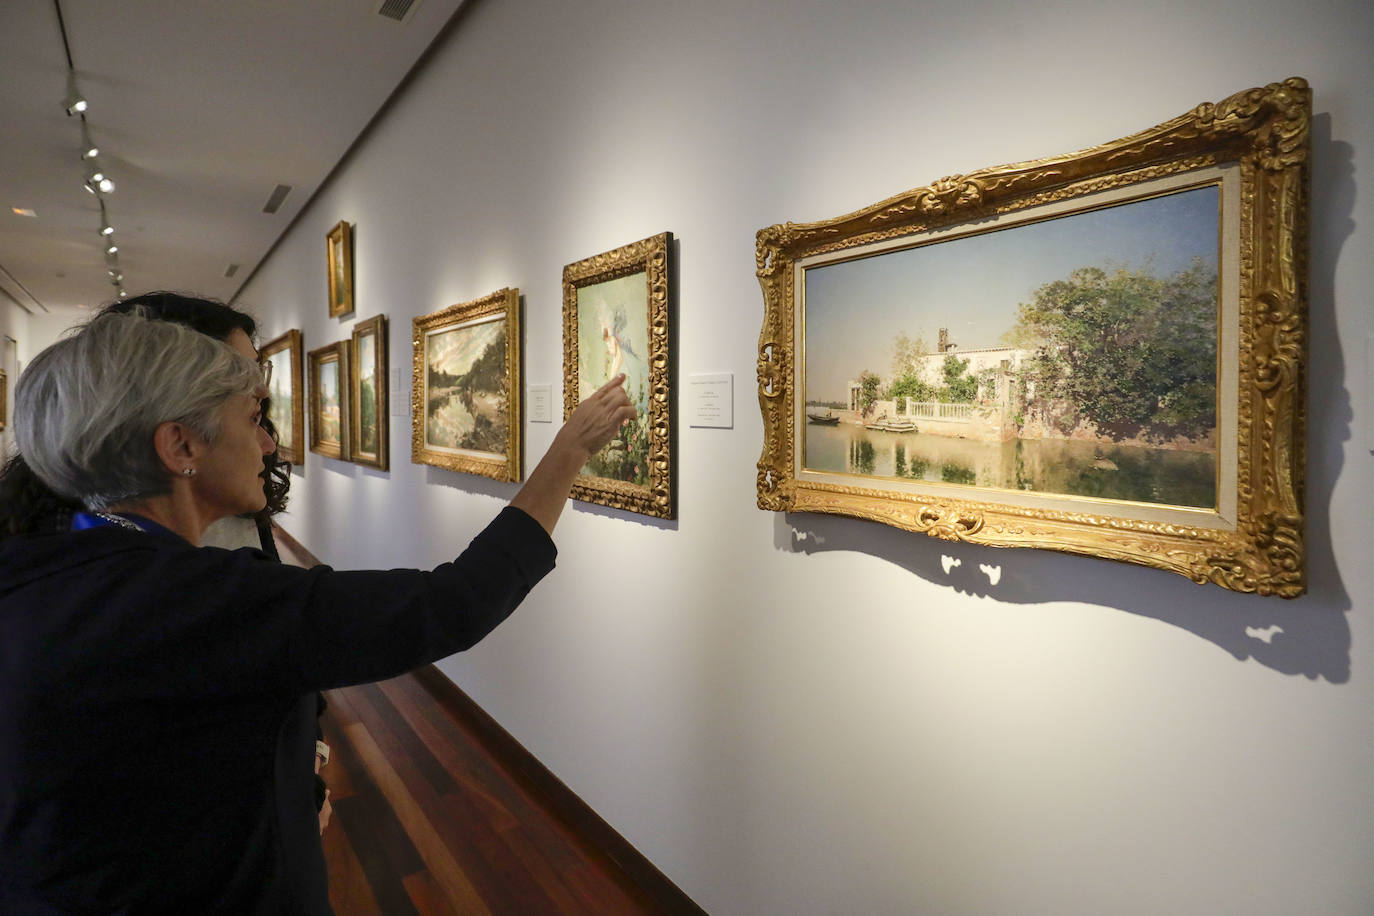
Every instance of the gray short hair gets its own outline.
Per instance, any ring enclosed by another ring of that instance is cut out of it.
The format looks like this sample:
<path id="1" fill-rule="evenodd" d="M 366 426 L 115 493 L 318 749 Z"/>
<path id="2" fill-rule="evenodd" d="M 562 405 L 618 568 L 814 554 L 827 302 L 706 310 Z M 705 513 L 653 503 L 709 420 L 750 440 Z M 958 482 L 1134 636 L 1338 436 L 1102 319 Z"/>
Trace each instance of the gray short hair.
<path id="1" fill-rule="evenodd" d="M 14 422 L 18 448 L 38 477 L 58 494 L 80 501 L 93 510 L 170 491 L 171 473 L 155 453 L 154 432 L 161 423 L 182 422 L 211 444 L 219 436 L 222 405 L 233 395 L 253 395 L 262 381 L 258 367 L 223 343 L 179 324 L 151 319 L 142 314 L 110 314 L 97 316 L 76 333 L 43 350 L 27 366 L 16 384 Z"/>

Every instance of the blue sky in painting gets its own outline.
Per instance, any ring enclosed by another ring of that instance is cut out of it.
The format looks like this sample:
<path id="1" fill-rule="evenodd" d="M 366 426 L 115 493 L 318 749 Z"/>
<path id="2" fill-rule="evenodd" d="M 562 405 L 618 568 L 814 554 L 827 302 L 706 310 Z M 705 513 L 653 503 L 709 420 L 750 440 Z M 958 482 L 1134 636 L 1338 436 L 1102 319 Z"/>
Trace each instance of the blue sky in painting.
<path id="1" fill-rule="evenodd" d="M 811 269 L 806 272 L 807 399 L 847 400 L 847 383 L 866 368 L 886 378 L 891 368 L 893 339 L 900 333 L 923 337 L 933 349 L 941 327 L 949 328 L 951 340 L 964 349 L 1000 346 L 1002 335 L 1013 326 L 1018 305 L 1029 300 L 1040 285 L 1062 279 L 1081 266 L 1146 268 L 1163 277 L 1189 267 L 1196 256 L 1215 268 L 1218 256 L 1219 190 L 1214 185 L 869 258 Z"/>

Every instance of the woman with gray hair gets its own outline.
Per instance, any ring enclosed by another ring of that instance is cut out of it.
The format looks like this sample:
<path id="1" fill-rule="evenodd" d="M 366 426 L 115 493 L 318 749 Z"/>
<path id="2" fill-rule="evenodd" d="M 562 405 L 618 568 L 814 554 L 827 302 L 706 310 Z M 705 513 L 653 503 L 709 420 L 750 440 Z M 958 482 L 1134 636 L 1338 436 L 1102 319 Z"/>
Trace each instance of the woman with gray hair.
<path id="1" fill-rule="evenodd" d="M 551 534 L 578 471 L 635 412 L 616 379 L 579 405 L 516 497 L 458 558 L 429 572 L 306 570 L 272 563 L 253 552 L 195 548 L 205 527 L 220 517 L 254 511 L 263 506 L 262 459 L 274 446 L 257 419 L 264 390 L 256 364 L 187 327 L 110 313 L 42 353 L 29 365 L 16 387 L 15 428 L 20 450 L 44 484 L 84 505 L 68 532 L 12 537 L 0 544 L 0 913 L 330 913 L 311 784 L 303 767 L 284 773 L 273 757 L 279 730 L 302 693 L 389 677 L 471 646 L 502 621 L 554 563 Z"/>

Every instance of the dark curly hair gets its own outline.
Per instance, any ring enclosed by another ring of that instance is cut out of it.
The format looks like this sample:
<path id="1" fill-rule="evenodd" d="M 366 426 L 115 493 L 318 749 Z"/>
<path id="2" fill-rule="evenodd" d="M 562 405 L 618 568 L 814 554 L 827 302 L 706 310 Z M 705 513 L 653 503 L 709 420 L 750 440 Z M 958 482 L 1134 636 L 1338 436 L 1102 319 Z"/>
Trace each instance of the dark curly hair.
<path id="1" fill-rule="evenodd" d="M 0 474 L 0 538 L 18 534 L 62 531 L 69 527 L 72 513 L 83 510 L 82 504 L 56 494 L 38 479 L 20 454 L 9 458 Z M 227 340 L 235 330 L 241 330 L 252 340 L 258 327 L 252 317 L 216 300 L 164 291 L 157 291 L 107 304 L 100 312 L 128 313 L 137 309 L 151 318 L 180 324 L 221 341 Z M 267 525 L 269 518 L 286 508 L 291 465 L 274 452 L 264 457 L 264 487 L 267 505 L 255 516 L 260 529 Z M 274 442 L 278 441 L 277 431 L 268 417 L 268 402 L 264 401 L 260 421 Z"/>

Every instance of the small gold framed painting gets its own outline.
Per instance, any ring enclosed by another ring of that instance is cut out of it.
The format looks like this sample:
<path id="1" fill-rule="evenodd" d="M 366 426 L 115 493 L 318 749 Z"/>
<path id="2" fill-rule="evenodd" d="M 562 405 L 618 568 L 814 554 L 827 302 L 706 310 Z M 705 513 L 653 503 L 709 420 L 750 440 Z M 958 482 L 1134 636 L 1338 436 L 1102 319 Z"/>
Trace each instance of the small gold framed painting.
<path id="1" fill-rule="evenodd" d="M 521 406 L 520 291 L 508 288 L 413 319 L 412 462 L 514 482 L 521 479 Z"/>
<path id="2" fill-rule="evenodd" d="M 624 386 L 639 414 L 604 449 L 592 457 L 574 483 L 574 498 L 661 518 L 675 518 L 674 426 L 672 400 L 673 370 L 670 322 L 674 294 L 671 275 L 672 235 L 667 232 L 567 265 L 563 271 L 564 368 L 565 418 L 587 397 L 616 375 L 625 374 Z"/>
<path id="3" fill-rule="evenodd" d="M 389 469 L 388 364 L 387 317 L 378 315 L 357 324 L 352 333 L 349 372 L 351 461 L 383 470 Z"/>
<path id="4" fill-rule="evenodd" d="M 346 221 L 341 221 L 327 233 L 327 256 L 329 311 L 330 317 L 337 317 L 354 312 L 354 270 L 352 226 Z"/>
<path id="5" fill-rule="evenodd" d="M 310 379 L 310 449 L 323 456 L 344 460 L 350 458 L 348 410 L 349 394 L 349 341 L 341 341 L 310 351 L 308 355 Z"/>
<path id="6" fill-rule="evenodd" d="M 277 431 L 279 457 L 293 464 L 300 464 L 304 459 L 304 402 L 302 338 L 300 330 L 292 329 L 259 348 L 261 363 L 272 366 L 269 384 L 268 417 Z"/>

